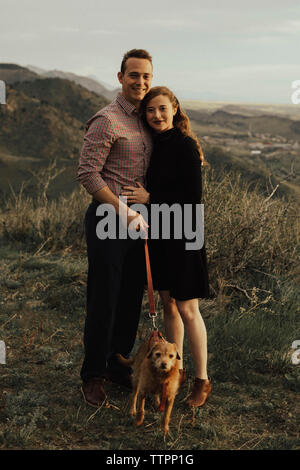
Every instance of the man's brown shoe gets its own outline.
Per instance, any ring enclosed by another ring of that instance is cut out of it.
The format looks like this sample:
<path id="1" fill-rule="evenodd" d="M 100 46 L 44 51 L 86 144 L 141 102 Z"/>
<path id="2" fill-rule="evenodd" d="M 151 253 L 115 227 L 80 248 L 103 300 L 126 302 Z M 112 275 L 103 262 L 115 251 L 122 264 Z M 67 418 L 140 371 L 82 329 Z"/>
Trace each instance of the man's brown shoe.
<path id="1" fill-rule="evenodd" d="M 101 406 L 102 404 L 107 405 L 108 403 L 106 394 L 103 388 L 103 378 L 93 378 L 86 382 L 83 382 L 81 389 L 84 399 L 88 404 L 92 406 L 97 407 Z"/>
<path id="2" fill-rule="evenodd" d="M 187 404 L 191 407 L 198 407 L 203 406 L 206 401 L 212 390 L 211 382 L 210 378 L 206 379 L 201 379 L 197 377 L 196 376 L 192 392 L 188 398 L 187 400 Z"/>

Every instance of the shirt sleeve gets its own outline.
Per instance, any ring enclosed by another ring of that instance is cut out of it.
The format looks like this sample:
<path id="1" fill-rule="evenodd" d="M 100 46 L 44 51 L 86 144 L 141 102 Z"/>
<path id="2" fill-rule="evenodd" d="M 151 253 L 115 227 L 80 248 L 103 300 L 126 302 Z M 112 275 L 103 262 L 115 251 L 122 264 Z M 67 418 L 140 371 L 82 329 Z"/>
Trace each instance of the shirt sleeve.
<path id="1" fill-rule="evenodd" d="M 77 172 L 77 179 L 91 195 L 107 185 L 101 176 L 101 172 L 110 152 L 111 147 L 116 139 L 111 122 L 107 116 L 102 115 L 98 116 L 90 122 L 85 135 Z"/>

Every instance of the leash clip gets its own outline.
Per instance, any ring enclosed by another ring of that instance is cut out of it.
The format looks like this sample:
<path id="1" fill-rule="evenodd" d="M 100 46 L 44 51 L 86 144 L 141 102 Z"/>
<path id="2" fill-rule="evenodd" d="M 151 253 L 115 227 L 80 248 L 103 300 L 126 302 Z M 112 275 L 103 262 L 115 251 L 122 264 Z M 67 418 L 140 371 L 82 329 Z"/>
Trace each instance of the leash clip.
<path id="1" fill-rule="evenodd" d="M 147 243 L 147 237 L 145 240 L 145 258 L 146 262 L 147 280 L 148 291 L 149 303 L 149 310 L 150 308 L 149 316 L 152 320 L 153 325 L 153 329 L 157 331 L 158 329 L 155 323 L 155 318 L 157 317 L 157 313 L 155 311 L 155 304 L 152 279 L 150 263 L 148 246 Z"/>
<path id="2" fill-rule="evenodd" d="M 152 314 L 152 313 L 149 312 L 149 316 L 152 320 L 153 328 L 154 330 L 158 330 L 158 329 L 155 322 L 155 318 L 157 317 L 157 313 Z"/>

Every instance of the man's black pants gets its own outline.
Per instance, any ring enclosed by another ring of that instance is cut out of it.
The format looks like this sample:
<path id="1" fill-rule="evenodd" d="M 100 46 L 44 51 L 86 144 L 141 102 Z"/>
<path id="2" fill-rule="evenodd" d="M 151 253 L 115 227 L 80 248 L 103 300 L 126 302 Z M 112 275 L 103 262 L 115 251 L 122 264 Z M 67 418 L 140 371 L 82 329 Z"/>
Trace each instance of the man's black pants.
<path id="1" fill-rule="evenodd" d="M 98 204 L 94 200 L 88 208 L 85 217 L 85 227 L 88 261 L 87 300 L 87 312 L 84 333 L 84 341 L 85 355 L 81 371 L 81 377 L 84 382 L 93 377 L 101 377 L 105 371 L 108 361 L 117 352 L 127 357 L 134 345 L 138 326 L 145 283 L 145 267 L 144 240 L 140 239 L 134 240 L 130 238 L 122 239 L 98 239 L 96 232 L 96 227 L 101 218 L 95 215 Z"/>

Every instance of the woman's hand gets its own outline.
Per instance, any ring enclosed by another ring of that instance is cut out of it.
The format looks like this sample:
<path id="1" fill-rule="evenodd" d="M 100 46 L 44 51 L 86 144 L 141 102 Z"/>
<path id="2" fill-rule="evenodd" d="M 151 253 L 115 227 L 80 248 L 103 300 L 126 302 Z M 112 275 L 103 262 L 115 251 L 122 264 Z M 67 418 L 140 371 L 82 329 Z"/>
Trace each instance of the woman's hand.
<path id="1" fill-rule="evenodd" d="M 138 203 L 145 204 L 149 202 L 150 194 L 145 189 L 139 182 L 136 182 L 137 186 L 124 186 L 121 195 L 127 197 L 127 202 L 130 204 L 134 203 Z"/>

